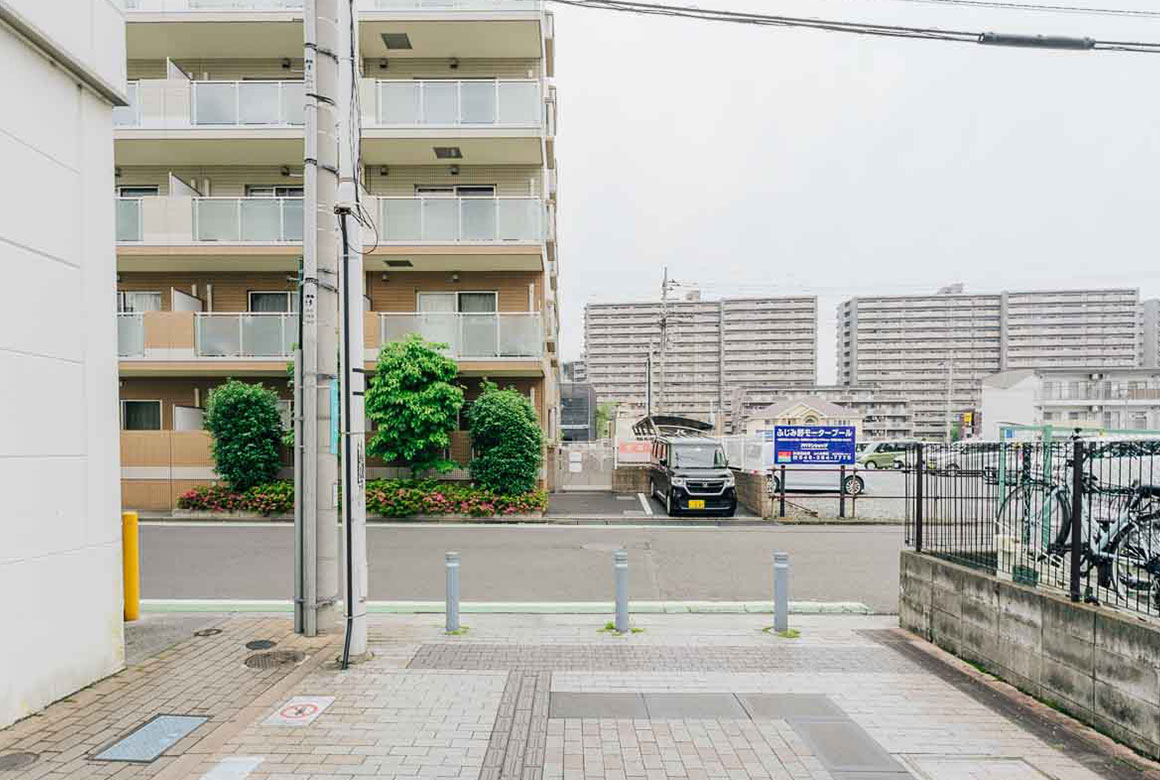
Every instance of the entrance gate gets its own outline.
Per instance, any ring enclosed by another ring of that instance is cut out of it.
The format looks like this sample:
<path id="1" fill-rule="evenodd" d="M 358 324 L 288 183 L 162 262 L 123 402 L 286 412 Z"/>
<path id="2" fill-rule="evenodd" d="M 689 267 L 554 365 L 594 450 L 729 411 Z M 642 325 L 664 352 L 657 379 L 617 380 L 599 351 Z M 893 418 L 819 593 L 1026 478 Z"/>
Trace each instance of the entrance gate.
<path id="1" fill-rule="evenodd" d="M 562 491 L 609 491 L 612 487 L 612 475 L 615 464 L 615 455 L 612 439 L 604 439 L 595 441 L 573 442 L 562 442 L 556 460 L 556 488 Z"/>

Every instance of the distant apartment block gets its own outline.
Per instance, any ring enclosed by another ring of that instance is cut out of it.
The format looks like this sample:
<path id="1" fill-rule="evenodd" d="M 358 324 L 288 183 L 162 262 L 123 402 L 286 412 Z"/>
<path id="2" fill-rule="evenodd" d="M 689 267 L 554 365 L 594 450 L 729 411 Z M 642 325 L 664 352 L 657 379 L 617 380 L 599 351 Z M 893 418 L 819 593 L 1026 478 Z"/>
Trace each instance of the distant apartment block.
<path id="1" fill-rule="evenodd" d="M 911 402 L 916 437 L 941 438 L 947 430 L 948 421 L 981 407 L 981 379 L 999 371 L 1030 368 L 1106 369 L 1135 367 L 1138 359 L 1138 291 L 1134 289 L 1093 289 L 969 294 L 956 290 L 930 295 L 852 298 L 841 305 L 838 312 L 837 375 L 840 383 L 850 385 L 866 383 L 901 394 Z"/>
<path id="2" fill-rule="evenodd" d="M 649 354 L 653 355 L 652 393 L 653 411 L 707 417 L 723 412 L 734 388 L 767 388 L 773 386 L 814 384 L 816 372 L 816 326 L 817 304 L 815 297 L 781 297 L 624 303 L 589 303 L 585 310 L 585 353 L 588 380 L 594 385 L 599 400 L 645 407 L 647 391 L 646 366 Z"/>
<path id="3" fill-rule="evenodd" d="M 804 385 L 797 387 L 780 389 L 752 390 L 736 393 L 730 405 L 732 432 L 739 433 L 747 429 L 751 420 L 764 409 L 793 398 L 804 396 L 818 397 L 828 402 L 854 411 L 860 418 L 860 438 L 871 440 L 909 438 L 914 435 L 914 424 L 909 399 L 894 391 L 884 391 L 872 385 L 847 386 L 839 385 Z"/>
<path id="4" fill-rule="evenodd" d="M 1139 342 L 1138 363 L 1141 367 L 1150 368 L 1160 367 L 1160 299 L 1148 299 L 1140 303 L 1139 310 Z"/>
<path id="5" fill-rule="evenodd" d="M 1067 369 L 1025 369 L 1005 371 L 983 379 L 981 404 L 984 436 L 997 439 L 1001 424 L 1042 425 L 1046 424 L 1066 428 L 1125 430 L 1160 430 L 1160 368 L 1129 368 L 1099 371 Z"/>

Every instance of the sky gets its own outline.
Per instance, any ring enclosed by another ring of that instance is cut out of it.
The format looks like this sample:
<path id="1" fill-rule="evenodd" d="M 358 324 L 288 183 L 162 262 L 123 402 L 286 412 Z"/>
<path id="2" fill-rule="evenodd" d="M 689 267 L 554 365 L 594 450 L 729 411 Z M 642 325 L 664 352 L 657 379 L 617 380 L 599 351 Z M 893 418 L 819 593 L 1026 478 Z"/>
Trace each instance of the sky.
<path id="1" fill-rule="evenodd" d="M 563 358 L 578 358 L 583 348 L 583 306 L 590 301 L 658 299 L 664 265 L 685 290 L 700 289 L 707 298 L 743 295 L 817 295 L 819 300 L 818 381 L 833 383 L 837 304 L 854 295 L 926 293 L 959 281 L 969 292 L 1102 286 L 1139 286 L 1143 298 L 1160 296 L 1157 234 L 1160 230 L 1160 54 L 1026 50 L 640 16 L 554 4 L 557 54 L 560 284 Z M 966 30 L 1087 36 L 1102 40 L 1160 41 L 1160 18 L 1130 18 L 1084 13 L 1038 13 L 904 0 L 697 0 L 701 7 Z M 1062 0 L 1074 6 L 1147 10 L 1147 0 Z M 1057 6 L 1061 0 L 1024 0 Z"/>

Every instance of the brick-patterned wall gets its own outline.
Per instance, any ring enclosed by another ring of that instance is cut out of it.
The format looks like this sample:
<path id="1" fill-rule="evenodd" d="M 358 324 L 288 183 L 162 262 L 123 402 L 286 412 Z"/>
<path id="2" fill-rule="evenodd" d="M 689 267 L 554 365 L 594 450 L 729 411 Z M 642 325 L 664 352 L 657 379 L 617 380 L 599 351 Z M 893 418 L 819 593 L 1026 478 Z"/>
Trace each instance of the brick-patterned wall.
<path id="1" fill-rule="evenodd" d="M 760 517 L 768 519 L 776 516 L 776 508 L 773 500 L 768 494 L 766 480 L 762 474 L 734 471 L 738 503 Z"/>
<path id="2" fill-rule="evenodd" d="M 612 476 L 612 489 L 615 494 L 649 493 L 649 468 L 640 466 L 621 466 L 614 470 Z"/>
<path id="3" fill-rule="evenodd" d="M 199 398 L 200 406 L 204 408 L 210 390 L 227 380 L 220 377 L 127 377 L 120 379 L 120 399 L 125 400 L 162 400 L 162 430 L 171 430 L 173 425 L 173 406 L 199 406 L 195 401 L 195 387 Z M 281 399 L 290 399 L 290 394 L 287 381 L 283 379 L 235 377 L 248 382 L 259 382 L 275 391 Z"/>
<path id="4" fill-rule="evenodd" d="M 367 289 L 373 311 L 386 312 L 412 312 L 416 310 L 418 292 L 449 292 L 454 291 L 497 292 L 499 312 L 524 312 L 537 310 L 542 294 L 543 274 L 536 272 L 475 272 L 465 271 L 459 273 L 459 282 L 453 282 L 451 273 L 429 272 L 389 272 L 384 282 L 383 273 L 368 273 Z M 529 285 L 532 285 L 531 304 L 529 308 Z"/>

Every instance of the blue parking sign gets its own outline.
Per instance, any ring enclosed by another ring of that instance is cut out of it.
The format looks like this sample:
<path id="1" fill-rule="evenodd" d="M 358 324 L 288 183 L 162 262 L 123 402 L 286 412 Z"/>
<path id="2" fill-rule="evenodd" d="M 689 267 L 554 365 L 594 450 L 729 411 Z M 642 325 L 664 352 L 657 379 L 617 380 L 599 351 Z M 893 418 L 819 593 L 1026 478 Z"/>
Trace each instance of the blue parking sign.
<path id="1" fill-rule="evenodd" d="M 804 464 L 851 465 L 855 463 L 856 428 L 852 426 L 799 425 L 801 426 L 776 426 L 774 432 L 775 464 Z"/>

